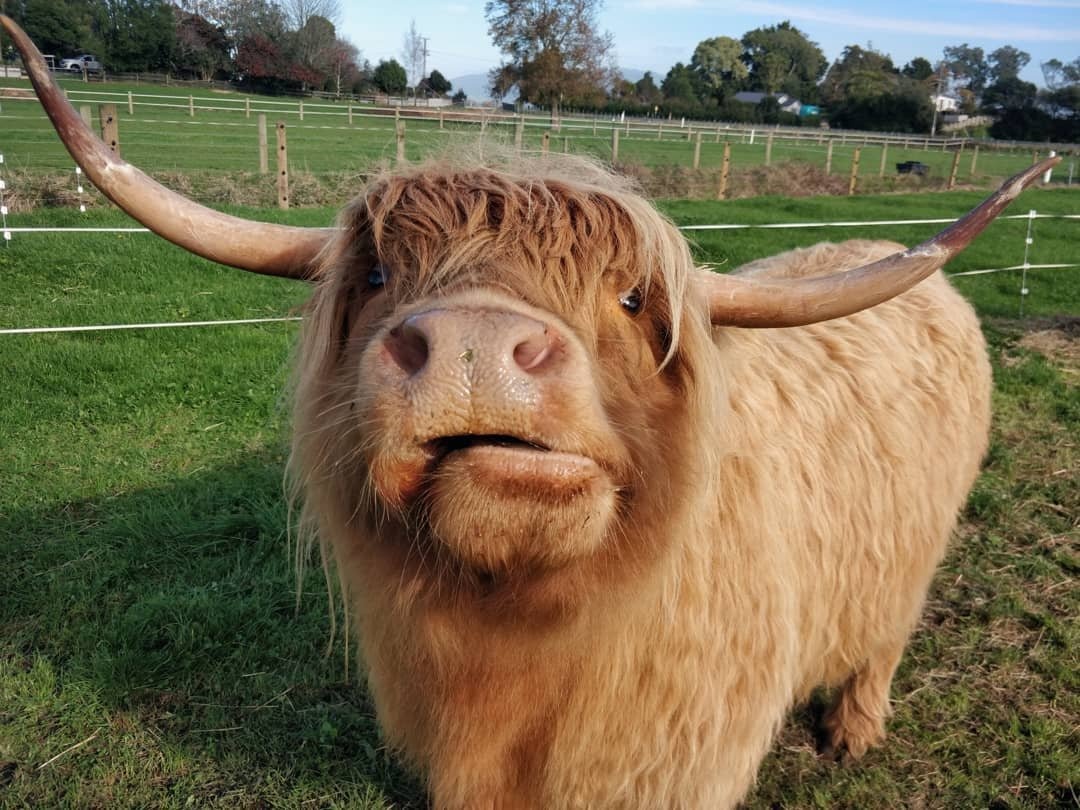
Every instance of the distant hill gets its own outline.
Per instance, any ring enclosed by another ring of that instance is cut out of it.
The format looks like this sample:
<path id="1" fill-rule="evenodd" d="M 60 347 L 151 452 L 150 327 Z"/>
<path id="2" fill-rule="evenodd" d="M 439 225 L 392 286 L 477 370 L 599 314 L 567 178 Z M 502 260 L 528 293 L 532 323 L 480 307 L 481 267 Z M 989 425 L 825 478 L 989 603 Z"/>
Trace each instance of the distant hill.
<path id="1" fill-rule="evenodd" d="M 471 101 L 488 101 L 490 97 L 488 86 L 488 75 L 484 73 L 475 73 L 449 79 L 453 88 L 451 93 L 455 93 L 459 90 L 463 90 Z M 620 68 L 621 75 L 628 81 L 635 82 L 641 79 L 646 71 L 630 68 Z M 516 88 L 504 100 L 508 102 L 513 102 L 517 96 Z M 660 78 L 653 77 L 658 82 Z"/>

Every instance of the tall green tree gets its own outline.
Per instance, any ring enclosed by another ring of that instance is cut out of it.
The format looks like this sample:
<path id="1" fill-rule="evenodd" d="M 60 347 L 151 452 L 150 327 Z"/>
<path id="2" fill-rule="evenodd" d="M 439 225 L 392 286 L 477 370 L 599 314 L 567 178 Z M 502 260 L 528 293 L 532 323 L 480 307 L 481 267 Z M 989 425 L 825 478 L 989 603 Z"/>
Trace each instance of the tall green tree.
<path id="1" fill-rule="evenodd" d="M 902 68 L 901 73 L 907 77 L 919 81 L 925 81 L 935 74 L 934 68 L 931 62 L 923 57 L 915 57 Z"/>
<path id="2" fill-rule="evenodd" d="M 163 0 L 103 0 L 102 7 L 101 34 L 106 65 L 113 71 L 130 72 L 168 70 L 173 63 L 177 45 L 174 7 Z"/>
<path id="3" fill-rule="evenodd" d="M 829 69 L 822 84 L 822 96 L 827 103 L 834 104 L 850 99 L 862 99 L 889 93 L 895 90 L 899 82 L 899 74 L 888 55 L 869 49 L 864 49 L 857 45 L 850 45 L 845 47 L 840 58 Z"/>
<path id="4" fill-rule="evenodd" d="M 964 88 L 975 98 L 980 97 L 990 76 L 990 67 L 982 48 L 970 46 L 965 43 L 957 46 L 951 46 L 944 48 L 944 60 L 953 77 L 955 84 Z"/>
<path id="5" fill-rule="evenodd" d="M 61 58 L 89 51 L 95 53 L 101 50 L 101 42 L 93 30 L 93 9 L 89 0 L 24 0 L 18 3 L 8 3 L 8 13 L 19 23 L 42 52 Z"/>
<path id="6" fill-rule="evenodd" d="M 817 83 L 825 73 L 828 63 L 821 48 L 787 20 L 776 25 L 758 28 L 744 34 L 741 41 L 745 49 L 743 58 L 749 69 L 751 87 L 769 93 L 782 91 L 806 101 L 814 102 L 818 95 Z"/>
<path id="7" fill-rule="evenodd" d="M 991 52 L 988 57 L 989 69 L 989 81 L 994 83 L 1012 79 L 1018 79 L 1020 73 L 1030 62 L 1030 54 L 1009 45 L 1005 45 Z"/>
<path id="8" fill-rule="evenodd" d="M 597 18 L 601 0 L 486 0 L 485 13 L 493 42 L 505 56 L 505 61 L 488 76 L 494 93 L 503 94 L 512 87 L 517 86 L 521 100 L 558 108 L 563 102 L 596 103 L 603 99 L 616 78 L 613 62 L 613 43 L 611 35 L 599 29 Z"/>
<path id="9" fill-rule="evenodd" d="M 407 75 L 404 67 L 395 60 L 381 60 L 375 67 L 372 79 L 377 88 L 383 92 L 391 95 L 403 93 L 407 87 Z"/>
<path id="10" fill-rule="evenodd" d="M 223 28 L 216 26 L 201 16 L 178 9 L 175 14 L 176 18 L 176 48 L 174 54 L 174 68 L 177 73 L 193 75 L 202 80 L 208 80 L 217 75 L 228 73 L 232 67 L 231 53 L 232 45 Z"/>
<path id="11" fill-rule="evenodd" d="M 698 75 L 701 86 L 707 88 L 710 94 L 722 102 L 725 96 L 737 90 L 749 75 L 749 70 L 742 59 L 743 47 L 740 41 L 730 37 L 720 36 L 701 41 L 695 49 L 689 67 Z"/>

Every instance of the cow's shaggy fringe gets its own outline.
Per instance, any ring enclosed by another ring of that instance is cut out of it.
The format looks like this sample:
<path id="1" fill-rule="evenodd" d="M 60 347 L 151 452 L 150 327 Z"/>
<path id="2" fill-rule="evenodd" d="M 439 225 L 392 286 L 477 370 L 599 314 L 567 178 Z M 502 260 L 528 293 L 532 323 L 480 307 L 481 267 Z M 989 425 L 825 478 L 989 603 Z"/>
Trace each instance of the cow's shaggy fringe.
<path id="1" fill-rule="evenodd" d="M 296 431 L 290 468 L 302 508 L 296 564 L 301 570 L 311 541 L 338 569 L 350 615 L 356 619 L 365 670 L 387 738 L 425 777 L 437 808 L 731 808 L 744 796 L 788 708 L 820 684 L 842 687 L 825 723 L 832 744 L 857 756 L 883 737 L 889 684 L 987 443 L 990 373 L 974 313 L 939 274 L 875 309 L 827 323 L 790 330 L 712 329 L 686 244 L 672 226 L 620 180 L 585 162 L 543 162 L 497 169 L 431 163 L 376 177 L 341 216 L 341 234 L 327 247 L 301 340 L 295 386 Z M 493 603 L 476 597 L 485 583 L 427 542 L 424 505 L 406 507 L 377 498 L 369 469 L 387 453 L 360 368 L 380 322 L 356 286 L 380 262 L 390 271 L 380 311 L 389 317 L 414 300 L 477 286 L 551 312 L 585 349 L 598 400 L 625 457 L 620 506 L 599 549 L 568 564 L 542 611 L 509 598 Z M 758 275 L 813 275 L 858 266 L 899 248 L 884 242 L 852 242 L 794 251 L 743 268 Z M 602 303 L 613 286 L 647 288 L 651 323 L 629 326 Z M 647 373 L 636 360 L 649 339 L 653 361 Z M 643 336 L 611 347 L 599 335 Z"/>

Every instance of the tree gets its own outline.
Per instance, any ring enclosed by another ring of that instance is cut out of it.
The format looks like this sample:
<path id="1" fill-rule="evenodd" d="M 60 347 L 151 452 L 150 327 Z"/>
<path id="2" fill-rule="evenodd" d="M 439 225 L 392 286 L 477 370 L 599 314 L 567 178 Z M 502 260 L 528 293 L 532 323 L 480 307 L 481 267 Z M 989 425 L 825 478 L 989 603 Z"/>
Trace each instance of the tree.
<path id="1" fill-rule="evenodd" d="M 280 6 L 272 0 L 182 0 L 180 6 L 186 11 L 197 14 L 213 24 L 222 28 L 233 45 L 233 56 L 239 50 L 241 42 L 248 37 L 259 36 L 279 41 L 289 29 L 284 13 Z"/>
<path id="2" fill-rule="evenodd" d="M 612 63 L 612 35 L 598 31 L 597 18 L 601 0 L 486 0 L 485 13 L 493 42 L 508 59 L 489 75 L 493 93 L 498 92 L 500 97 L 511 87 L 517 86 L 521 100 L 552 106 L 556 110 L 563 102 L 596 103 L 605 97 L 615 75 Z"/>
<path id="3" fill-rule="evenodd" d="M 990 73 L 990 68 L 987 62 L 982 49 L 977 47 L 972 47 L 965 43 L 958 46 L 951 46 L 944 48 L 944 60 L 957 85 L 961 86 L 971 93 L 974 98 L 979 98 L 986 86 Z"/>
<path id="4" fill-rule="evenodd" d="M 427 80 L 427 85 L 433 93 L 442 96 L 449 92 L 452 88 L 452 84 L 439 70 L 433 70 Z"/>
<path id="5" fill-rule="evenodd" d="M 934 68 L 930 61 L 922 57 L 916 57 L 902 68 L 901 73 L 907 77 L 920 82 L 925 81 L 934 75 Z"/>
<path id="6" fill-rule="evenodd" d="M 393 95 L 403 93 L 408 86 L 406 72 L 403 66 L 394 59 L 387 61 L 382 59 L 374 69 L 373 82 L 382 92 Z"/>
<path id="7" fill-rule="evenodd" d="M 845 47 L 840 58 L 829 69 L 822 84 L 822 94 L 825 101 L 831 104 L 838 104 L 847 100 L 865 99 L 889 93 L 895 89 L 899 82 L 899 75 L 890 58 L 886 55 L 871 49 L 864 49 L 856 45 L 850 45 Z"/>
<path id="8" fill-rule="evenodd" d="M 640 103 L 650 106 L 656 106 L 662 101 L 663 95 L 660 89 L 656 85 L 651 72 L 646 71 L 642 77 L 635 84 L 635 95 Z"/>
<path id="9" fill-rule="evenodd" d="M 722 101 L 727 92 L 736 89 L 749 75 L 749 71 L 742 59 L 743 47 L 739 41 L 731 37 L 721 36 L 701 41 L 695 49 L 689 67 L 698 74 L 702 86 L 707 87 L 711 95 Z"/>
<path id="10" fill-rule="evenodd" d="M 1040 65 L 1047 88 L 1051 90 L 1056 90 L 1069 85 L 1080 83 L 1080 57 L 1070 63 L 1064 63 L 1054 57 Z"/>
<path id="11" fill-rule="evenodd" d="M 101 42 L 92 32 L 91 22 L 92 16 L 88 5 L 78 0 L 27 0 L 9 7 L 9 12 L 44 53 L 49 53 L 59 57 L 69 56 L 89 50 L 100 51 Z"/>
<path id="12" fill-rule="evenodd" d="M 1016 77 L 1009 77 L 994 82 L 985 89 L 982 96 L 982 110 L 989 113 L 999 113 L 1006 109 L 1033 106 L 1037 100 L 1038 94 L 1037 87 L 1032 83 L 1026 82 Z"/>
<path id="13" fill-rule="evenodd" d="M 110 0 L 102 5 L 101 35 L 105 60 L 113 70 L 134 72 L 152 70 L 167 70 L 173 62 L 176 49 L 176 25 L 174 17 L 174 7 L 162 0 Z"/>
<path id="14" fill-rule="evenodd" d="M 316 15 L 308 17 L 304 24 L 287 39 L 287 51 L 290 63 L 289 78 L 300 83 L 302 89 L 307 90 L 309 86 L 320 87 L 333 75 L 336 60 L 341 56 L 337 46 L 338 40 L 333 23 L 329 19 Z"/>
<path id="15" fill-rule="evenodd" d="M 828 63 L 820 47 L 787 20 L 774 26 L 758 28 L 744 34 L 742 41 L 745 50 L 743 58 L 749 69 L 750 83 L 753 88 L 771 94 L 781 90 L 804 101 L 813 100 L 818 96 L 817 82 L 825 73 Z"/>
<path id="16" fill-rule="evenodd" d="M 409 31 L 405 34 L 401 52 L 403 65 L 406 71 L 408 79 L 408 86 L 415 87 L 424 76 L 426 49 L 424 38 L 418 33 L 415 20 L 411 20 Z"/>
<path id="17" fill-rule="evenodd" d="M 192 74 L 203 80 L 209 80 L 218 74 L 227 72 L 231 67 L 230 53 L 233 47 L 222 27 L 216 26 L 201 16 L 176 9 L 176 45 L 174 67 L 181 74 Z"/>
<path id="18" fill-rule="evenodd" d="M 268 0 L 272 5 L 276 5 L 284 16 L 287 25 L 291 30 L 296 31 L 303 29 L 311 18 L 320 17 L 334 25 L 340 22 L 342 14 L 340 0 Z M 249 0 L 239 0 L 244 3 Z"/>
<path id="19" fill-rule="evenodd" d="M 1005 80 L 1018 79 L 1019 74 L 1030 61 L 1031 55 L 1006 44 L 990 53 L 988 58 L 989 66 L 989 78 L 991 82 L 998 83 Z"/>
<path id="20" fill-rule="evenodd" d="M 668 72 L 661 84 L 661 90 L 665 100 L 681 102 L 686 105 L 691 105 L 697 103 L 698 95 L 696 86 L 697 74 L 687 66 L 678 61 Z"/>

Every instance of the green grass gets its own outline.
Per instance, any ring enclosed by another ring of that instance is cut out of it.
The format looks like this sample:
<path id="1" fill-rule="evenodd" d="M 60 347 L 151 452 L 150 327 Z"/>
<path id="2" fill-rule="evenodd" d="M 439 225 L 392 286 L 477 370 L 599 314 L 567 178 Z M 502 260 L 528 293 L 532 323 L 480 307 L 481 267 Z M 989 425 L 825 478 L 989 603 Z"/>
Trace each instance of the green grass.
<path id="1" fill-rule="evenodd" d="M 353 105 L 354 117 L 350 125 L 346 102 L 303 100 L 305 113 L 301 121 L 300 100 L 134 83 L 85 83 L 74 79 L 61 82 L 75 106 L 92 106 L 109 101 L 118 105 L 121 154 L 148 172 L 258 171 L 257 112 L 267 112 L 272 150 L 274 121 L 286 122 L 290 169 L 316 173 L 365 171 L 375 163 L 394 159 L 397 150 L 393 115 L 375 115 L 369 105 Z M 686 134 L 693 121 L 683 128 L 672 122 L 665 123 L 662 141 L 655 130 L 626 130 L 605 117 L 564 118 L 564 128 L 552 133 L 550 150 L 589 154 L 608 160 L 612 157 L 612 128 L 620 129 L 619 161 L 649 167 L 692 166 L 694 146 Z M 72 162 L 52 131 L 37 101 L 4 100 L 0 108 L 1 145 L 11 165 L 31 171 L 58 171 L 72 168 Z M 480 128 L 476 123 L 454 123 L 452 110 L 442 130 L 436 119 L 414 120 L 406 107 L 406 155 L 411 159 L 455 149 L 475 139 Z M 765 163 L 767 129 L 757 130 L 751 144 L 749 132 L 725 132 L 703 125 L 700 165 L 705 171 L 721 166 L 724 139 L 732 142 L 732 165 L 738 169 Z M 1032 162 L 1030 149 L 982 149 L 973 174 L 970 154 L 961 158 L 958 181 L 980 186 L 1020 171 Z M 913 137 L 909 144 L 888 147 L 885 176 L 896 181 L 894 163 L 915 159 L 930 165 L 932 178 L 948 178 L 953 155 L 938 148 L 924 149 L 924 139 Z M 869 182 L 876 180 L 881 164 L 881 147 L 862 146 L 858 137 L 847 137 L 835 145 L 832 157 L 832 173 L 847 178 L 856 147 L 861 149 L 859 176 Z M 772 162 L 798 161 L 826 168 L 826 132 L 816 141 L 776 141 L 771 152 Z M 526 128 L 525 149 L 538 150 L 551 121 L 543 116 L 532 116 Z M 485 132 L 509 143 L 513 138 L 513 120 L 495 117 L 486 126 Z M 0 86 L 29 87 L 28 80 L 3 79 Z M 188 97 L 195 99 L 195 116 L 189 114 Z M 252 117 L 245 117 L 245 99 L 251 104 Z M 128 92 L 133 93 L 133 115 L 128 109 Z"/>
<path id="2" fill-rule="evenodd" d="M 297 611 L 281 486 L 289 426 L 283 399 L 296 324 L 34 336 L 0 336 L 0 553 L 7 567 L 0 589 L 0 807 L 419 807 L 419 790 L 381 746 L 372 710 L 353 671 L 346 677 L 341 644 L 324 657 L 330 632 L 325 588 L 318 573 L 309 577 Z M 1075 808 L 1080 789 L 1077 575 L 1080 571 L 1080 359 L 1080 269 L 1037 274 L 1025 307 L 1040 320 L 1016 321 L 1017 274 L 971 277 L 961 286 L 983 314 L 995 364 L 995 425 L 991 452 L 895 685 L 896 713 L 886 745 L 852 767 L 823 761 L 814 754 L 811 722 L 820 702 L 796 713 L 764 766 L 748 807 Z M 0 253 L 0 327 L 254 317 L 290 314 L 306 297 L 302 286 L 214 267 L 148 235 L 17 235 Z M 666 201 L 663 206 L 680 222 L 751 222 L 954 216 L 970 206 L 972 194 L 790 200 L 758 199 L 719 204 Z M 701 260 L 733 265 L 798 244 L 853 235 L 920 241 L 936 226 L 902 228 L 698 233 Z M 1019 260 L 1026 222 L 994 224 L 953 268 L 997 266 Z M 1032 261 L 1076 261 L 1077 222 L 1038 222 Z M 103 210 L 84 216 L 65 210 L 12 217 L 12 224 L 131 224 L 119 214 Z M 1076 192 L 1029 192 L 1015 209 L 1075 214 Z M 333 211 L 241 212 L 310 226 L 331 222 Z"/>

